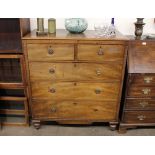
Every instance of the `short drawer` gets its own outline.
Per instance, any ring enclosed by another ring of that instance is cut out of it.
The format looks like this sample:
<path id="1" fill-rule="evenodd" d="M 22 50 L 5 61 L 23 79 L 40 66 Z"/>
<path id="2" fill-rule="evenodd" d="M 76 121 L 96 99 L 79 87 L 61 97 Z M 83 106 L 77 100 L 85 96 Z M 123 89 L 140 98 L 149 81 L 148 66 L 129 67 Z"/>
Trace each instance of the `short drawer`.
<path id="1" fill-rule="evenodd" d="M 32 102 L 32 109 L 33 117 L 40 118 L 45 118 L 45 119 L 49 118 L 61 119 L 67 119 L 86 120 L 112 120 L 116 119 L 116 109 L 117 103 L 115 102 L 106 102 L 88 101 L 46 101 L 38 101 L 38 100 Z"/>
<path id="2" fill-rule="evenodd" d="M 27 44 L 27 48 L 28 58 L 29 61 L 44 61 L 61 60 L 74 60 L 74 45 L 70 44 L 69 45 L 63 44 Z"/>
<path id="3" fill-rule="evenodd" d="M 78 60 L 95 61 L 103 62 L 104 61 L 120 61 L 120 60 L 122 61 L 124 57 L 124 46 L 120 45 L 78 45 Z"/>
<path id="4" fill-rule="evenodd" d="M 128 123 L 140 123 L 138 124 L 143 123 L 155 123 L 155 111 L 125 111 L 123 119 L 123 122 Z"/>
<path id="5" fill-rule="evenodd" d="M 145 86 L 132 85 L 128 88 L 127 95 L 129 97 L 155 97 L 155 87 Z"/>
<path id="6" fill-rule="evenodd" d="M 60 99 L 58 100 L 71 99 L 92 100 L 104 100 L 117 101 L 119 93 L 119 89 L 120 83 L 102 83 L 86 82 L 88 83 L 80 82 L 41 82 L 37 81 L 31 83 L 32 91 L 32 97 L 35 99 L 51 99 L 55 100 Z"/>
<path id="7" fill-rule="evenodd" d="M 130 78 L 128 79 L 131 80 L 131 84 L 147 85 L 155 85 L 155 74 L 132 74 Z"/>
<path id="8" fill-rule="evenodd" d="M 127 99 L 125 104 L 125 108 L 128 109 L 133 110 L 137 109 L 138 110 L 155 110 L 155 100 L 147 99 Z"/>
<path id="9" fill-rule="evenodd" d="M 122 76 L 122 66 L 124 66 L 120 63 L 109 63 L 103 64 L 83 63 L 46 63 L 33 62 L 29 63 L 30 74 L 30 78 L 32 81 L 37 80 L 72 80 L 70 81 L 77 80 L 87 80 L 85 81 L 91 80 L 95 80 L 120 81 Z"/>

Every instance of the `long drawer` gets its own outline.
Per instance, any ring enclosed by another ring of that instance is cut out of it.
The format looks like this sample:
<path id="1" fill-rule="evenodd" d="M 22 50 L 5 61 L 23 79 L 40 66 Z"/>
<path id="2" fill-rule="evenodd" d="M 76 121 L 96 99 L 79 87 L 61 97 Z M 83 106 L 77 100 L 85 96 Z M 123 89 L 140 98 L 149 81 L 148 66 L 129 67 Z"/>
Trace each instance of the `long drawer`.
<path id="1" fill-rule="evenodd" d="M 147 99 L 127 99 L 125 104 L 125 108 L 131 110 L 136 110 L 134 109 L 141 110 L 155 110 L 155 100 Z"/>
<path id="2" fill-rule="evenodd" d="M 120 61 L 120 60 L 122 61 L 124 57 L 124 46 L 120 45 L 78 45 L 78 56 L 77 54 L 78 60 L 96 61 L 102 62 L 105 61 Z"/>
<path id="3" fill-rule="evenodd" d="M 130 87 L 128 89 L 127 96 L 130 97 L 154 97 L 155 95 L 155 87 L 145 86 L 146 85 L 142 86 L 134 85 L 130 85 Z"/>
<path id="4" fill-rule="evenodd" d="M 123 122 L 128 123 L 154 123 L 155 121 L 155 111 L 125 111 L 124 115 Z"/>
<path id="5" fill-rule="evenodd" d="M 32 89 L 32 98 L 41 99 L 51 99 L 55 100 L 60 99 L 62 100 L 67 99 L 72 99 L 91 100 L 104 100 L 117 101 L 119 93 L 119 91 L 120 83 L 96 83 L 98 82 L 93 83 L 87 82 L 88 83 L 80 82 L 51 82 L 49 81 L 45 82 L 37 81 L 31 83 Z"/>
<path id="6" fill-rule="evenodd" d="M 74 45 L 70 44 L 66 45 L 68 44 L 51 44 L 53 45 L 49 44 L 27 44 L 28 58 L 29 61 L 45 61 L 62 60 L 74 60 Z"/>
<path id="7" fill-rule="evenodd" d="M 76 100 L 70 101 L 44 101 L 34 100 L 32 103 L 32 105 L 33 117 L 40 118 L 62 119 L 66 119 L 71 120 L 71 119 L 84 120 L 108 120 L 112 119 L 114 120 L 116 116 L 116 109 L 117 103 L 115 102 L 110 102 L 84 101 L 74 101 Z"/>
<path id="8" fill-rule="evenodd" d="M 122 74 L 121 76 L 122 64 L 120 63 L 107 63 L 103 64 L 83 63 L 45 63 L 33 62 L 29 64 L 30 72 L 30 78 L 32 81 L 39 80 L 73 80 L 95 80 L 120 81 Z"/>

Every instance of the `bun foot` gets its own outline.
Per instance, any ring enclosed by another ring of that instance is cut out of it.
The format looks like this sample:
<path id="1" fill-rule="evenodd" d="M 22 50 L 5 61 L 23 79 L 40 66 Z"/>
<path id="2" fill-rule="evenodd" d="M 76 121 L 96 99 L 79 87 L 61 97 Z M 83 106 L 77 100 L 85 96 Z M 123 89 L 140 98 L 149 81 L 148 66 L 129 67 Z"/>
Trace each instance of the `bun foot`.
<path id="1" fill-rule="evenodd" d="M 39 128 L 40 130 L 41 125 L 41 121 L 39 120 L 32 120 L 32 121 L 34 128 L 38 130 Z"/>
<path id="2" fill-rule="evenodd" d="M 114 122 L 110 122 L 109 125 L 109 127 L 111 131 L 115 131 L 117 127 L 118 123 Z"/>

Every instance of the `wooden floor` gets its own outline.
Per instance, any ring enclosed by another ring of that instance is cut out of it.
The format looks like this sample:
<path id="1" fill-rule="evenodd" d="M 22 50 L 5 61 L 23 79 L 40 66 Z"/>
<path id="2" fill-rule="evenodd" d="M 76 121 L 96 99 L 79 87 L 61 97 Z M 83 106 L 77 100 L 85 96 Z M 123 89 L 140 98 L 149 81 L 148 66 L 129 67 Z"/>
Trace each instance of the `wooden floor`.
<path id="1" fill-rule="evenodd" d="M 13 127 L 5 126 L 0 132 L 0 136 L 155 136 L 155 127 L 153 128 L 147 128 L 135 129 L 127 130 L 129 131 L 125 134 L 120 134 L 116 131 L 110 131 L 108 127 L 109 126 L 100 126 L 102 125 L 96 126 L 71 126 L 53 125 L 44 125 L 38 130 L 34 129 L 33 126 L 27 127 Z"/>

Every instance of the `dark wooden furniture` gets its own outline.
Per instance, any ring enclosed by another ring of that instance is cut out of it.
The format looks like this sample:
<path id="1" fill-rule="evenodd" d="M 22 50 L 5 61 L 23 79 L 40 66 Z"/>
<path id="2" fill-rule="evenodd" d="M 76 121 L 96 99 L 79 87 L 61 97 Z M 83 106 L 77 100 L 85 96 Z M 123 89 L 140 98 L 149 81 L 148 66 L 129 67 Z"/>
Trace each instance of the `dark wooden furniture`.
<path id="1" fill-rule="evenodd" d="M 82 34 L 71 34 L 64 30 L 57 30 L 56 34 L 53 34 L 45 36 L 37 36 L 35 31 L 23 37 L 24 52 L 27 65 L 27 77 L 29 80 L 29 88 L 30 104 L 32 112 L 32 116 L 34 127 L 38 129 L 42 121 L 56 121 L 62 124 L 89 124 L 93 122 L 109 122 L 111 129 L 115 129 L 119 121 L 118 116 L 119 111 L 123 80 L 126 57 L 126 52 L 127 38 L 119 34 L 114 38 L 109 39 L 103 38 L 97 38 L 94 31 L 87 31 Z"/>
<path id="2" fill-rule="evenodd" d="M 127 128 L 132 128 L 140 126 L 154 126 L 155 124 L 155 41 L 150 40 L 131 40 L 129 43 L 129 47 L 127 63 L 127 73 L 126 94 L 125 96 L 123 113 L 120 124 L 119 131 L 121 132 L 125 132 Z"/>
<path id="3" fill-rule="evenodd" d="M 23 55 L 22 44 L 21 38 L 25 35 L 30 31 L 30 24 L 29 19 L 9 18 L 0 18 L 0 115 L 2 123 L 2 125 L 28 125 L 29 123 L 28 106 L 27 100 L 28 102 L 27 96 L 25 68 L 25 63 Z"/>

